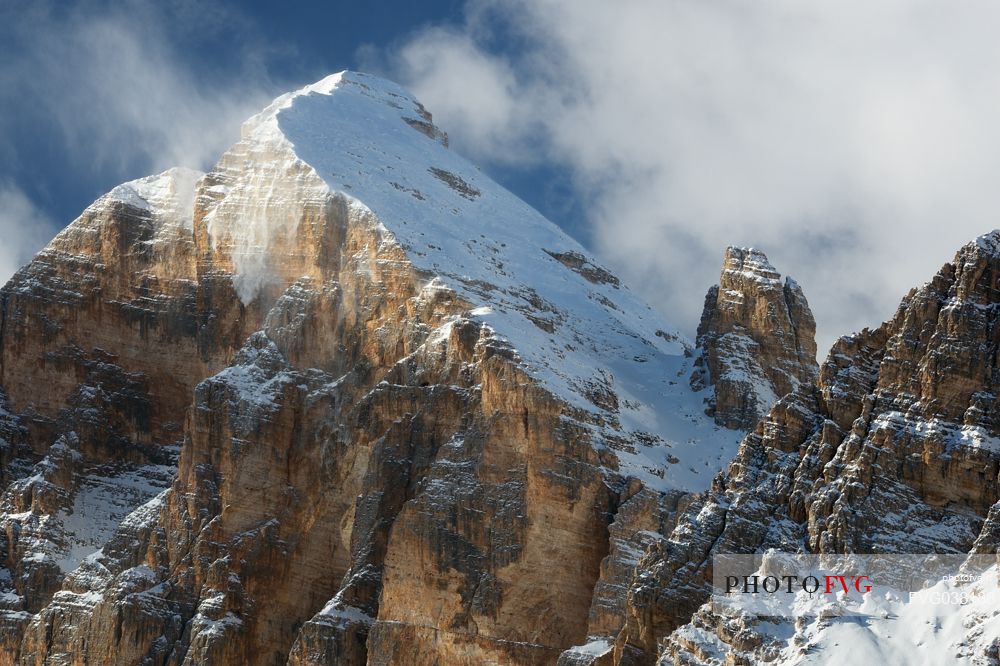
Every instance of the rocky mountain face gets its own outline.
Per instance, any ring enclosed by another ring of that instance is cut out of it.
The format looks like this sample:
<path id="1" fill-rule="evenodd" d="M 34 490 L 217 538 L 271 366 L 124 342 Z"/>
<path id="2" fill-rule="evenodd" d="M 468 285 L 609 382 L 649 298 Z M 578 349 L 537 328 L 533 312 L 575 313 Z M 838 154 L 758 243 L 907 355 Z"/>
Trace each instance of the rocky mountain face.
<path id="1" fill-rule="evenodd" d="M 389 82 L 348 71 L 281 97 L 244 125 L 242 137 L 207 174 L 177 169 L 120 186 L 94 203 L 0 291 L 0 664 L 511 664 L 796 663 L 824 654 L 837 661 L 845 629 L 828 621 L 780 623 L 716 614 L 706 603 L 713 554 L 729 552 L 996 552 L 1000 525 L 1000 419 L 997 415 L 999 233 L 969 244 L 929 283 L 907 295 L 894 317 L 877 329 L 840 339 L 820 368 L 815 363 L 814 321 L 800 289 L 755 250 L 727 249 L 719 285 L 710 289 L 695 345 L 674 330 L 576 242 L 447 148 L 447 137 L 413 96 Z M 997 658 L 998 617 L 986 603 L 949 620 L 969 635 L 954 653 L 987 663 Z M 857 643 L 881 644 L 877 626 L 858 627 Z"/>
<path id="2" fill-rule="evenodd" d="M 799 663 L 818 653 L 831 660 L 859 658 L 867 647 L 870 659 L 901 658 L 898 644 L 923 629 L 854 624 L 851 633 L 823 618 L 774 624 L 755 618 L 715 614 L 706 603 L 713 553 L 760 553 L 772 548 L 784 552 L 843 553 L 996 553 L 998 549 L 1000 442 L 997 362 L 1000 338 L 996 284 L 1000 274 L 1000 232 L 993 232 L 966 246 L 931 281 L 904 297 L 894 317 L 878 328 L 839 339 L 824 362 L 816 385 L 803 385 L 777 402 L 741 445 L 735 459 L 705 495 L 691 502 L 668 539 L 656 543 L 640 562 L 628 596 L 628 620 L 616 646 L 616 660 L 627 663 L 714 663 L 723 657 L 734 663 Z M 997 664 L 1000 641 L 994 602 L 963 614 L 957 633 L 932 635 L 928 640 L 941 642 L 951 659 Z"/>
<path id="3" fill-rule="evenodd" d="M 428 112 L 403 89 L 373 77 L 345 72 L 280 98 L 244 125 L 242 138 L 207 175 L 178 169 L 123 185 L 96 201 L 0 292 L 0 555 L 0 662 L 27 664 L 377 664 L 586 663 L 611 660 L 642 607 L 636 580 L 696 506 L 704 506 L 713 477 L 731 461 L 763 395 L 779 395 L 809 381 L 813 323 L 798 288 L 765 284 L 762 254 L 729 252 L 723 275 L 727 296 L 746 308 L 710 304 L 697 350 L 560 230 L 452 152 Z M 746 384 L 734 379 L 740 353 Z M 772 355 L 750 366 L 747 353 Z"/>
<path id="4" fill-rule="evenodd" d="M 176 168 L 164 174 L 120 186 L 94 203 L 0 291 L 0 383 L 2 387 L 0 439 L 4 442 L 4 490 L 0 496 L 0 552 L 2 556 L 0 631 L 6 637 L 2 654 L 10 661 L 16 657 L 18 639 L 31 616 L 45 606 L 60 587 L 64 574 L 102 546 L 131 511 L 167 487 L 173 477 L 192 389 L 204 375 L 226 366 L 242 333 L 232 332 L 228 342 L 219 325 L 227 316 L 225 308 L 207 307 L 208 290 L 199 290 L 197 257 L 191 234 L 194 187 L 201 174 Z"/>
<path id="5" fill-rule="evenodd" d="M 815 321 L 801 288 L 791 277 L 784 280 L 758 249 L 730 247 L 726 251 L 719 284 L 709 288 L 697 334 L 697 345 L 701 352 L 691 378 L 692 387 L 698 390 L 707 385 L 714 387 L 709 411 L 721 426 L 750 430 L 778 399 L 801 386 L 815 383 L 818 372 L 816 360 Z"/>

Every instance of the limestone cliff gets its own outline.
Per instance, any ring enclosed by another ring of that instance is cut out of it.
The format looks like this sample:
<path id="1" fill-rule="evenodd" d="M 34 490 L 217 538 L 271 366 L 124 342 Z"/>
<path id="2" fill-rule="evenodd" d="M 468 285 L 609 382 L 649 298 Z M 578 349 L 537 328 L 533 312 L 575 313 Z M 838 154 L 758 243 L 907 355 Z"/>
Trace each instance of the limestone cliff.
<path id="1" fill-rule="evenodd" d="M 783 280 L 760 250 L 730 247 L 726 250 L 719 284 L 709 288 L 697 334 L 697 344 L 700 354 L 690 381 L 696 390 L 708 384 L 714 387 L 708 410 L 719 424 L 731 428 L 751 429 L 776 400 L 802 385 L 814 382 L 818 371 L 816 360 L 815 322 L 801 288 L 791 277 Z"/>
<path id="2" fill-rule="evenodd" d="M 221 340 L 204 326 L 205 310 L 199 307 L 197 251 L 191 237 L 194 188 L 202 173 L 176 168 L 158 176 L 122 185 L 95 202 L 0 291 L 3 315 L 0 324 L 0 382 L 7 390 L 10 411 L 31 415 L 24 421 L 38 442 L 67 425 L 65 413 L 83 402 L 103 399 L 79 394 L 80 385 L 104 386 L 107 418 L 115 422 L 114 434 L 136 445 L 180 440 L 183 417 L 193 385 L 213 369 L 222 369 L 233 352 L 218 352 Z M 88 436 L 85 446 L 110 450 L 121 448 L 114 442 Z"/>
<path id="3" fill-rule="evenodd" d="M 0 429 L 5 455 L 5 488 L 0 498 L 3 609 L 0 613 L 0 631 L 16 638 L 29 618 L 47 603 L 67 572 L 104 544 L 128 513 L 169 485 L 183 437 L 183 425 L 193 386 L 207 374 L 226 366 L 243 335 L 220 333 L 228 312 L 212 305 L 212 294 L 199 279 L 192 215 L 195 186 L 203 173 L 174 168 L 162 174 L 121 185 L 92 204 L 0 291 L 0 377 L 9 427 Z M 17 654 L 16 640 L 8 639 L 3 648 L 8 656 Z"/>

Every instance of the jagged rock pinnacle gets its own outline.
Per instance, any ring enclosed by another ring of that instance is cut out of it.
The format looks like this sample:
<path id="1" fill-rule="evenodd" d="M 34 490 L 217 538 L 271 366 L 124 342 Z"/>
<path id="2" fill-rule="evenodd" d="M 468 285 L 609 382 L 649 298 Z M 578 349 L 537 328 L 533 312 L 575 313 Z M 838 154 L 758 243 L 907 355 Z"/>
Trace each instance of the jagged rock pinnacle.
<path id="1" fill-rule="evenodd" d="M 793 390 L 801 383 L 814 381 L 818 371 L 816 360 L 815 321 L 800 286 L 790 278 L 783 280 L 762 251 L 751 248 L 728 247 L 726 251 L 719 283 L 708 290 L 697 334 L 697 346 L 701 353 L 691 377 L 692 388 L 700 389 L 710 385 L 716 387 L 709 411 L 720 425 L 731 428 L 750 429 L 777 399 Z"/>

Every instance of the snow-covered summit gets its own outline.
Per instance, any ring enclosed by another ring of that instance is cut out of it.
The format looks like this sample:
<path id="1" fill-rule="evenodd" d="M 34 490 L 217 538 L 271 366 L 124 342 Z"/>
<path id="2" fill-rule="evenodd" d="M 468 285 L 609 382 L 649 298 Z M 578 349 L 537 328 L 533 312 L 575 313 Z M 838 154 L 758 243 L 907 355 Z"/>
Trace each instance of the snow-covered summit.
<path id="1" fill-rule="evenodd" d="M 375 215 L 384 242 L 398 242 L 416 269 L 433 282 L 451 289 L 471 305 L 469 315 L 484 322 L 516 349 L 526 370 L 546 388 L 576 408 L 600 414 L 600 420 L 612 424 L 597 436 L 649 443 L 619 455 L 623 470 L 659 485 L 696 490 L 704 488 L 733 454 L 740 433 L 720 429 L 703 412 L 703 397 L 692 392 L 684 378 L 690 373 L 690 343 L 554 224 L 447 147 L 446 135 L 433 124 L 431 116 L 406 90 L 386 80 L 355 72 L 342 72 L 279 98 L 243 126 L 243 142 L 267 144 L 270 151 L 291 151 L 295 158 L 316 172 L 330 192 Z M 278 237 L 282 229 L 255 229 L 247 235 L 257 239 Z M 253 219 L 253 225 L 282 224 L 281 220 Z"/>

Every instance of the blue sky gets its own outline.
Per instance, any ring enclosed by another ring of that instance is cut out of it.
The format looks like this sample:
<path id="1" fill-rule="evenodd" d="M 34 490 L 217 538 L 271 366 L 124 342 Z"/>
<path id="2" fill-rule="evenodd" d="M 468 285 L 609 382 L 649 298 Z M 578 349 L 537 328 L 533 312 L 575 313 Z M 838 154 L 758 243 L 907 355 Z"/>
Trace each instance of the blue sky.
<path id="1" fill-rule="evenodd" d="M 753 245 L 766 251 L 778 269 L 799 279 L 818 319 L 821 349 L 836 336 L 887 319 L 906 290 L 928 279 L 961 244 L 999 225 L 1000 124 L 995 122 L 1000 110 L 1000 4 L 985 0 L 949 4 L 935 0 L 844 0 L 833 2 L 698 0 L 465 0 L 293 3 L 126 0 L 122 2 L 0 0 L 0 273 L 8 274 L 95 198 L 118 183 L 180 164 L 207 169 L 236 137 L 240 122 L 279 94 L 348 67 L 388 76 L 413 90 L 452 138 L 452 146 L 577 237 L 681 329 L 693 333 L 706 287 L 715 281 L 725 245 Z"/>

